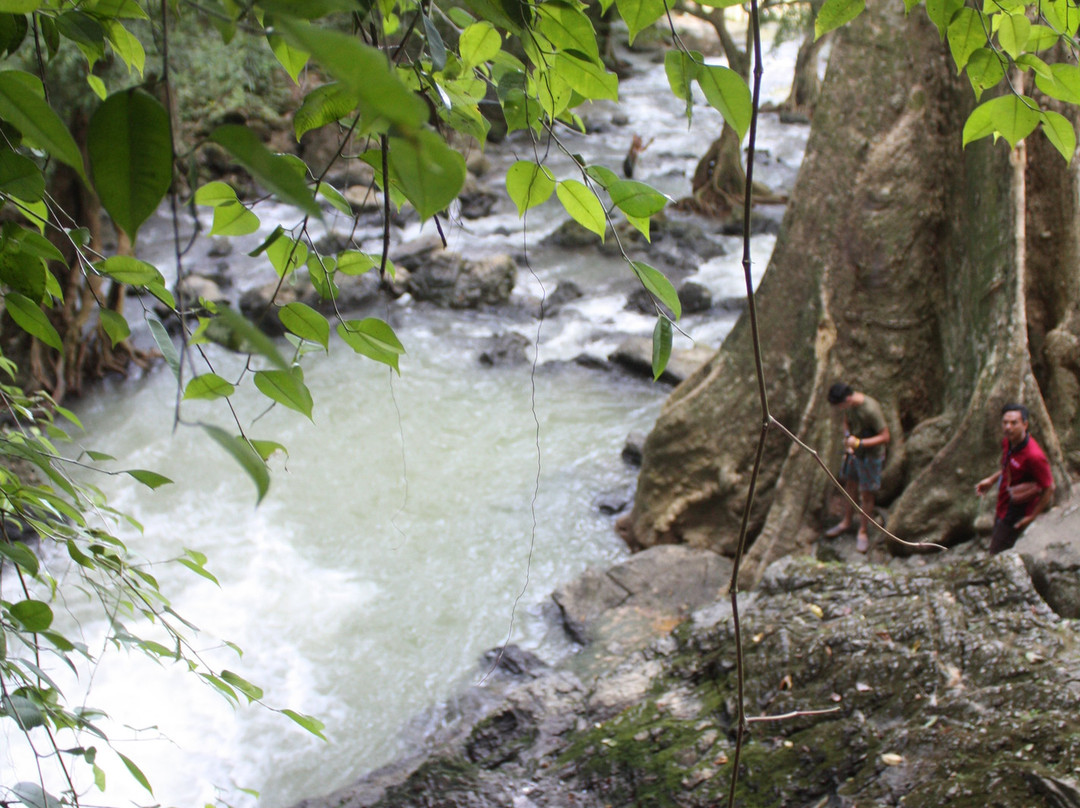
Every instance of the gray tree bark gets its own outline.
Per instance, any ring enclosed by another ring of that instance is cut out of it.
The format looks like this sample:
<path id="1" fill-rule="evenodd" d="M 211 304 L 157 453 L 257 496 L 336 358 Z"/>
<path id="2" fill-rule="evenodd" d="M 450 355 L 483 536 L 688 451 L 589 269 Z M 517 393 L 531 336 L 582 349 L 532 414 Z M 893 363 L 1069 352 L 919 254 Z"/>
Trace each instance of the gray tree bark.
<path id="1" fill-rule="evenodd" d="M 875 4 L 838 36 L 812 124 L 806 156 L 769 266 L 757 293 L 771 413 L 834 466 L 840 461 L 839 430 L 824 396 L 831 382 L 841 378 L 881 401 L 893 435 L 880 502 L 891 503 L 889 528 L 906 540 L 954 543 L 973 537 L 991 505 L 973 496 L 974 482 L 996 469 L 999 455 L 999 408 L 1006 400 L 1023 400 L 1032 410 L 1032 430 L 1051 457 L 1061 485 L 1067 485 L 1059 439 L 1034 371 L 1028 327 L 1037 322 L 1035 355 L 1060 392 L 1050 397 L 1051 407 L 1068 411 L 1080 426 L 1075 396 L 1067 401 L 1080 365 L 1077 306 L 1045 287 L 1050 277 L 1076 288 L 1076 198 L 1074 173 L 1044 143 L 1010 153 L 1006 144 L 983 140 L 961 149 L 961 129 L 974 97 L 925 15 L 904 16 L 902 4 Z M 761 421 L 748 321 L 744 316 L 715 357 L 673 392 L 646 443 L 633 511 L 619 526 L 632 547 L 680 541 L 733 553 Z M 751 518 L 752 545 L 744 569 L 749 584 L 773 559 L 808 547 L 824 526 L 829 484 L 813 458 L 774 430 L 768 437 L 763 472 Z M 1042 348 L 1068 344 L 1049 359 Z M 1030 233 L 1034 225 L 1041 233 L 1034 250 Z M 1038 302 L 1037 321 L 1027 313 Z"/>

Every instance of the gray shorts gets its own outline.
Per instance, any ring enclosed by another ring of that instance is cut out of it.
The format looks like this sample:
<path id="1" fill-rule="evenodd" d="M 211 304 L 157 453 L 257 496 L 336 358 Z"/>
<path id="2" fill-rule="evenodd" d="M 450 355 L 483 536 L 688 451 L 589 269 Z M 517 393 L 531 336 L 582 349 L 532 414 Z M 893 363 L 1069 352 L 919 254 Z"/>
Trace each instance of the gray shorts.
<path id="1" fill-rule="evenodd" d="M 881 480 L 884 462 L 884 457 L 859 457 L 855 455 L 846 455 L 841 468 L 840 478 L 841 482 L 851 481 L 856 482 L 860 491 L 865 492 L 877 492 L 881 486 Z"/>

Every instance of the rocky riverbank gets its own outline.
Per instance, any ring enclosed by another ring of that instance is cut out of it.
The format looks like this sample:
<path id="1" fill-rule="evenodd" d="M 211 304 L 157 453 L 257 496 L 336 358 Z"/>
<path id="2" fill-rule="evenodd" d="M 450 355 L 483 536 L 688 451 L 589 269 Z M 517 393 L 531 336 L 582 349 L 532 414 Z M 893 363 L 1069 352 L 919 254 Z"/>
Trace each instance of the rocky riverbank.
<path id="1" fill-rule="evenodd" d="M 933 558 L 893 559 L 887 564 L 819 559 L 848 555 L 842 542 L 819 546 L 819 558 L 789 557 L 771 565 L 759 587 L 738 600 L 745 657 L 745 704 L 752 721 L 741 756 L 737 804 L 748 806 L 1080 806 L 1076 772 L 1080 764 L 1080 650 L 1073 606 L 1077 582 L 1078 515 L 1066 506 L 1044 516 L 1015 552 L 987 559 L 974 547 Z M 493 672 L 426 723 L 443 726 L 415 756 L 383 768 L 336 795 L 303 803 L 303 808 L 545 806 L 711 806 L 725 802 L 734 764 L 737 693 L 734 623 L 726 589 L 731 563 L 707 551 L 661 545 L 604 572 L 592 572 L 552 595 L 564 627 L 581 651 L 552 666 L 513 647 L 483 663 Z"/>

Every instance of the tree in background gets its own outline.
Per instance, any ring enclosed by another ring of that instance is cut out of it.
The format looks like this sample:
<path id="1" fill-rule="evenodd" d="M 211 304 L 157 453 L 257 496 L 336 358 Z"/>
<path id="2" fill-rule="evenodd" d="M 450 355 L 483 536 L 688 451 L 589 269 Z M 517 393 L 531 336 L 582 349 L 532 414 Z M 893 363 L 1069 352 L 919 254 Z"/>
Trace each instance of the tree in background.
<path id="1" fill-rule="evenodd" d="M 1035 25 L 1020 7 L 994 23 L 979 10 L 961 6 L 910 17 L 901 6 L 879 4 L 838 33 L 802 167 L 772 259 L 759 287 L 759 318 L 772 416 L 829 460 L 838 454 L 825 395 L 835 378 L 848 379 L 884 402 L 894 439 L 884 481 L 890 531 L 903 538 L 955 544 L 975 536 L 981 506 L 971 492 L 981 468 L 994 463 L 999 405 L 1010 399 L 1028 402 L 1040 441 L 1049 446 L 1060 485 L 1077 450 L 1076 405 L 1077 192 L 1075 174 L 1066 164 L 1075 152 L 1075 93 L 1066 87 L 1080 72 L 1071 62 L 1047 64 L 1060 34 L 1071 35 L 1080 19 L 1077 7 L 1065 3 L 1044 8 Z M 680 541 L 733 553 L 757 442 L 757 400 L 750 323 L 743 317 L 714 359 L 675 390 L 647 441 L 633 512 L 621 526 L 636 546 Z M 786 553 L 806 550 L 822 531 L 828 485 L 814 458 L 775 430 L 767 438 L 759 492 L 750 522 L 754 540 L 744 572 L 747 584 L 757 579 L 768 563 Z M 989 99 L 979 97 L 1009 70 L 1010 88 Z M 818 29 L 837 5 L 827 3 L 818 19 Z M 991 132 L 1009 144 L 980 139 Z"/>

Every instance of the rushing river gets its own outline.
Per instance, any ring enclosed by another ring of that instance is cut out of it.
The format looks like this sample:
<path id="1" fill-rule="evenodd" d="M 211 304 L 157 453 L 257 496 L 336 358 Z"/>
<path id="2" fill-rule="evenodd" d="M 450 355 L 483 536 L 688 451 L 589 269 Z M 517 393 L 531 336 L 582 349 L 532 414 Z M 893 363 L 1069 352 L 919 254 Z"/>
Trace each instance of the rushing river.
<path id="1" fill-rule="evenodd" d="M 564 217 L 554 202 L 530 214 L 529 258 L 536 277 L 523 270 L 514 296 L 523 302 L 571 277 L 586 294 L 539 327 L 538 365 L 484 368 L 476 360 L 487 336 L 511 328 L 536 339 L 536 320 L 440 311 L 399 301 L 385 311 L 407 348 L 399 377 L 335 343 L 330 355 L 310 355 L 305 376 L 316 400 L 313 422 L 278 407 L 255 420 L 251 433 L 286 444 L 289 456 L 274 458 L 271 492 L 257 509 L 252 481 L 196 428 L 173 429 L 176 383 L 167 369 L 98 391 L 76 405 L 86 430 L 79 442 L 118 457 L 119 468 L 153 468 L 176 482 L 151 493 L 124 476 L 98 481 L 116 507 L 133 515 L 146 529 L 126 536 L 134 550 L 153 562 L 190 548 L 206 553 L 222 587 L 167 565 L 153 569 L 177 611 L 203 628 L 199 648 L 211 664 L 238 672 L 265 688 L 267 704 L 316 715 L 325 723 L 329 744 L 315 739 L 278 714 L 254 706 L 235 709 L 180 670 L 114 651 L 70 688 L 90 690 L 89 703 L 106 708 L 120 750 L 139 761 L 155 788 L 153 799 L 127 778 L 119 763 L 102 756 L 110 775 L 106 795 L 88 794 L 86 804 L 160 803 L 188 808 L 214 801 L 279 808 L 334 790 L 401 751 L 400 729 L 414 716 L 478 675 L 481 653 L 508 640 L 550 655 L 566 652 L 565 641 L 543 614 L 549 593 L 591 565 L 608 565 L 627 554 L 596 502 L 606 492 L 627 490 L 634 479 L 618 456 L 628 433 L 649 429 L 668 390 L 645 381 L 561 362 L 584 352 L 603 357 L 628 334 L 650 334 L 653 319 L 623 310 L 633 284 L 624 267 L 589 250 L 575 255 L 537 245 Z M 639 176 L 675 196 L 686 194 L 694 162 L 717 132 L 718 116 L 699 102 L 690 129 L 658 65 L 623 82 L 619 111 L 630 123 L 601 137 L 569 142 L 592 161 L 618 167 L 633 132 L 655 140 L 639 162 Z M 450 247 L 469 254 L 524 251 L 520 224 L 507 201 L 488 218 L 463 224 L 449 233 Z M 808 130 L 764 116 L 759 137 L 766 150 L 757 178 L 777 187 L 791 187 Z M 706 263 L 694 277 L 719 298 L 742 294 L 740 245 L 730 238 L 727 255 Z M 682 326 L 698 343 L 716 347 L 735 319 L 732 313 L 687 317 Z M 106 632 L 75 592 L 68 594 L 70 627 L 99 652 Z M 6 783 L 32 759 L 11 732 L 0 737 L 0 780 Z M 794 42 L 770 59 L 780 66 L 766 76 L 766 100 L 783 101 L 794 57 Z M 184 419 L 224 423 L 220 406 L 184 403 Z M 230 269 L 240 286 L 264 282 L 265 271 L 236 258 Z M 756 274 L 762 272 L 775 239 L 763 235 L 752 244 Z M 160 240 L 142 244 L 146 256 L 164 262 L 171 248 L 159 223 Z M 512 143 L 490 150 L 497 169 L 516 159 Z M 599 106 L 591 117 L 611 118 L 615 106 Z M 220 641 L 234 641 L 246 651 L 240 659 Z M 249 422 L 258 404 L 240 399 Z"/>

